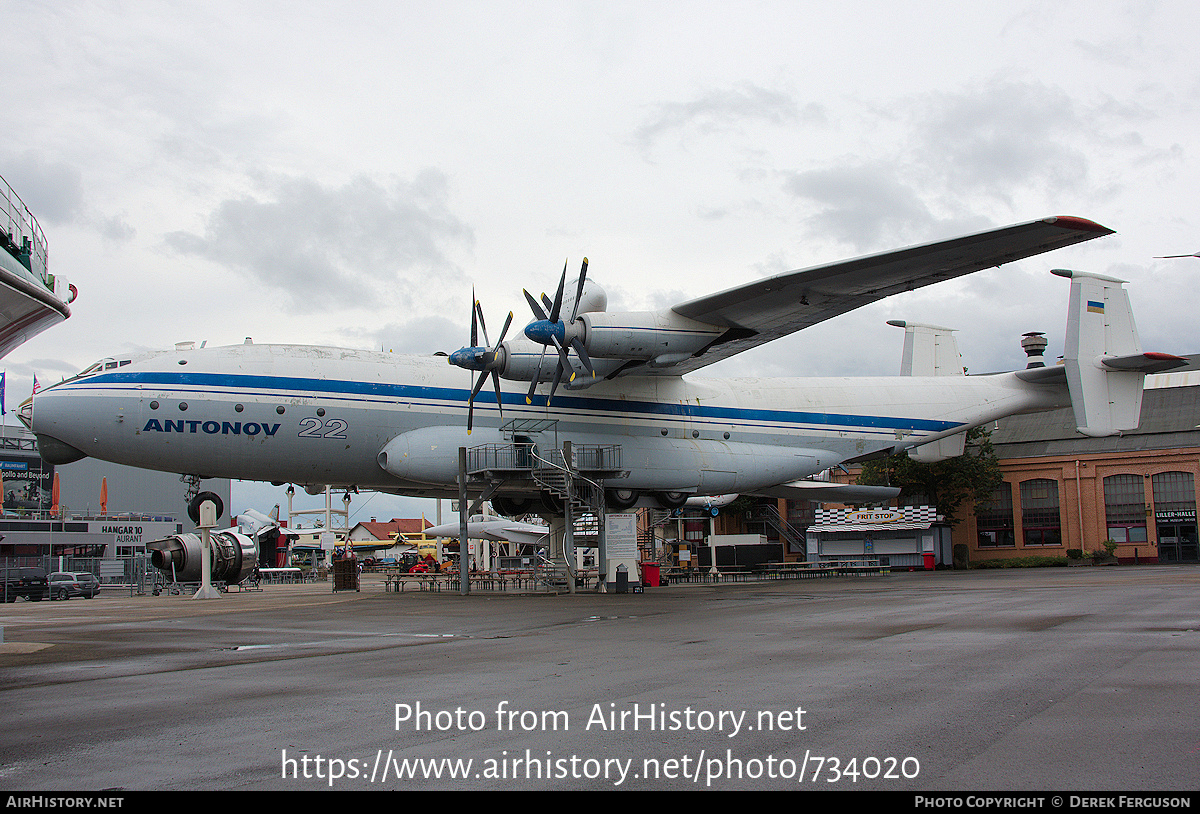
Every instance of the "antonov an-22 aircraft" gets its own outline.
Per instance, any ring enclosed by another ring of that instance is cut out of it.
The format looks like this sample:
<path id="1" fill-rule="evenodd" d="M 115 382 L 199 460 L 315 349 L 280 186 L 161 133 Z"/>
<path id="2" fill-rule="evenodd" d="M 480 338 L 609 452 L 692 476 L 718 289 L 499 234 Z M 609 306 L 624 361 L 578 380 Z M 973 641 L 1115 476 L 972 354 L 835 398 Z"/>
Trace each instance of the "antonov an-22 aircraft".
<path id="1" fill-rule="evenodd" d="M 931 459 L 960 453 L 967 429 L 1013 414 L 1073 405 L 1080 433 L 1105 436 L 1138 426 L 1143 375 L 1184 364 L 1178 357 L 1142 352 L 1122 281 L 1084 272 L 1055 271 L 1071 281 L 1064 365 L 967 377 L 946 330 L 908 326 L 903 377 L 705 379 L 692 374 L 704 366 L 894 294 L 1113 233 L 1081 217 L 1052 217 L 977 234 L 772 276 L 657 311 L 608 313 L 603 291 L 582 273 L 568 286 L 565 269 L 555 298 L 526 296 L 535 317 L 521 338 L 505 341 L 512 313 L 495 345 L 477 338 L 483 311 L 473 302 L 471 345 L 449 355 L 406 356 L 327 347 L 247 344 L 207 348 L 185 347 L 135 358 L 109 358 L 33 396 L 19 411 L 47 462 L 63 464 L 89 456 L 133 466 L 200 476 L 299 484 L 316 491 L 328 484 L 432 498 L 458 495 L 459 448 L 529 442 L 532 454 L 570 444 L 620 449 L 620 468 L 603 483 L 609 509 L 653 502 L 676 508 L 692 497 L 738 493 L 867 503 L 894 495 L 896 491 L 840 486 L 805 479 L 838 464 L 906 450 Z M 507 515 L 562 505 L 528 481 L 518 479 L 501 485 L 492 505 Z"/>

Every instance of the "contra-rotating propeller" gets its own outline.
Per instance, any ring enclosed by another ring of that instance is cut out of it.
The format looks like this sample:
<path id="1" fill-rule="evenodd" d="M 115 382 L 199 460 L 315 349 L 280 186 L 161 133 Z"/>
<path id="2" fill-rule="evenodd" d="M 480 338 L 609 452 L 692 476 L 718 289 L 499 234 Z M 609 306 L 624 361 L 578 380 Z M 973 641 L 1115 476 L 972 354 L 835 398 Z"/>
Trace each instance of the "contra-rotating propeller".
<path id="1" fill-rule="evenodd" d="M 570 370 L 569 381 L 573 381 L 579 371 L 572 365 L 566 347 L 574 349 L 585 371 L 594 377 L 595 373 L 581 337 L 577 334 L 567 339 L 567 327 L 576 321 L 585 284 L 588 260 L 584 258 L 579 277 L 570 320 L 564 322 L 561 318 L 561 310 L 568 266 L 565 262 L 556 295 L 552 302 L 544 293 L 541 300 L 548 308 L 549 314 L 527 290 L 522 291 L 536 319 L 525 328 L 525 334 L 529 339 L 541 343 L 544 347 L 526 399 L 527 403 L 531 404 L 533 394 L 539 381 L 546 347 L 554 345 L 559 357 L 547 402 L 549 404 L 564 374 Z"/>
<path id="2" fill-rule="evenodd" d="M 473 371 L 481 371 L 468 398 L 468 412 L 467 433 L 471 433 L 473 425 L 473 402 L 485 383 L 490 372 L 495 389 L 497 406 L 503 416 L 502 400 L 498 369 L 503 366 L 502 345 L 513 318 L 513 312 L 509 313 L 497 342 L 491 349 L 481 305 L 475 297 L 473 288 L 472 295 L 471 334 L 470 345 L 448 355 L 450 364 Z M 482 328 L 484 343 L 481 347 L 478 343 L 478 330 Z"/>

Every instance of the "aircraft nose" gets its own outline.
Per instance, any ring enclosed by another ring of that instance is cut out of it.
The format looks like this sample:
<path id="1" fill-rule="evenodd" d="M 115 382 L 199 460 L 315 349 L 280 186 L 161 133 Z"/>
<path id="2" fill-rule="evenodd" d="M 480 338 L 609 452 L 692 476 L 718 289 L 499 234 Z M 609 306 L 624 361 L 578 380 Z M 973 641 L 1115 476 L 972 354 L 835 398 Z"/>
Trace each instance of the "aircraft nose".
<path id="1" fill-rule="evenodd" d="M 27 429 L 32 430 L 33 404 L 33 397 L 31 396 L 22 403 L 18 409 L 17 414 L 18 418 Z"/>

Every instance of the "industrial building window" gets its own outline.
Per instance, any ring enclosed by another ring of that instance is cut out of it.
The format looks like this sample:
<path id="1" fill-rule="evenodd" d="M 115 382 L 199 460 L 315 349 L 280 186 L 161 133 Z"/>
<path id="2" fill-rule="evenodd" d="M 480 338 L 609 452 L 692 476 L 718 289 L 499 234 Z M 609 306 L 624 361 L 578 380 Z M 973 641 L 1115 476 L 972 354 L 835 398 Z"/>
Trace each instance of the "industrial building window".
<path id="1" fill-rule="evenodd" d="M 1025 546 L 1060 546 L 1062 542 L 1058 482 L 1050 479 L 1031 479 L 1020 483 L 1023 537 Z"/>
<path id="2" fill-rule="evenodd" d="M 1013 509 L 1012 484 L 1005 482 L 994 492 L 988 503 L 976 507 L 976 520 L 979 548 L 991 548 L 1007 546 L 1015 546 L 1015 531 Z"/>
<path id="3" fill-rule="evenodd" d="M 1147 538 L 1146 522 L 1147 518 L 1147 507 L 1145 500 L 1143 475 L 1111 475 L 1104 478 L 1104 488 L 1108 538 L 1118 543 L 1127 543 L 1145 542 Z"/>
<path id="4" fill-rule="evenodd" d="M 1155 507 L 1157 512 L 1172 512 L 1195 513 L 1196 505 L 1194 478 L 1191 472 L 1173 471 L 1153 475 L 1152 483 Z"/>

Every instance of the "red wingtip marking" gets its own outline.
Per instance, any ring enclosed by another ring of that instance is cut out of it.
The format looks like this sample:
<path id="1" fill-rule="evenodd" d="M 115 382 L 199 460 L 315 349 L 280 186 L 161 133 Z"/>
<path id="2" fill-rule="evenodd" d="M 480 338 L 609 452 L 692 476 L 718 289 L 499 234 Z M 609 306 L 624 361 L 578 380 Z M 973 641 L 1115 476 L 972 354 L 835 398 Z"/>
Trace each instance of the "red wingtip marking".
<path id="1" fill-rule="evenodd" d="M 1051 223 L 1066 228 L 1110 234 L 1115 231 L 1089 220 L 1082 218 L 1070 216 L 1057 216 L 1047 220 Z"/>

